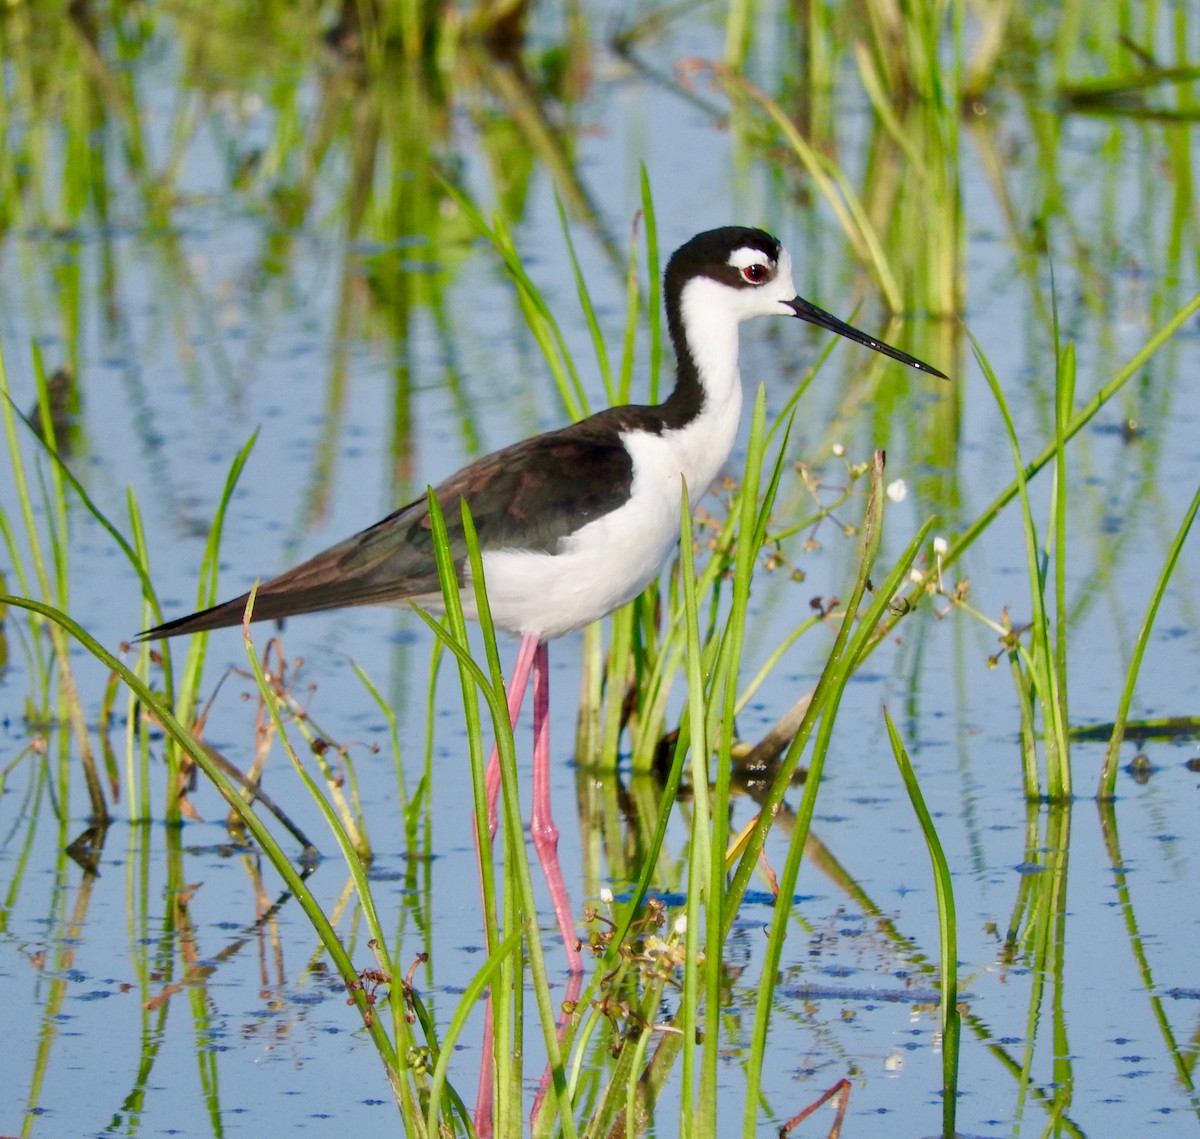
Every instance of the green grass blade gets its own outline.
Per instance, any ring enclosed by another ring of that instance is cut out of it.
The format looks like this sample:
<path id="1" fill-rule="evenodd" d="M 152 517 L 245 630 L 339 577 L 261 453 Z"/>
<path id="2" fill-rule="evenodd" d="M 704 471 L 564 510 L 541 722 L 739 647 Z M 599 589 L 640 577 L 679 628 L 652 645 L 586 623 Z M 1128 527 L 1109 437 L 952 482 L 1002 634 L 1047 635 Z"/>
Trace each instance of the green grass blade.
<path id="1" fill-rule="evenodd" d="M 977 358 L 1004 422 L 1016 471 L 1026 544 L 1027 570 L 1032 610 L 1030 621 L 1030 647 L 1027 655 L 1034 692 L 1040 701 L 1047 749 L 1047 795 L 1056 800 L 1063 799 L 1062 768 L 1054 759 L 1056 734 L 1053 727 L 1059 709 L 1058 674 L 1050 632 L 1050 622 L 1046 604 L 1046 567 L 1040 555 L 1038 533 L 1033 517 L 1025 471 L 1015 426 L 1007 400 L 994 372 L 977 348 Z M 1040 787 L 1030 785 L 1030 771 L 1026 764 L 1026 796 L 1036 798 L 1040 793 Z M 1035 726 L 1028 712 L 1022 718 L 1030 737 L 1034 738 Z M 1019 638 L 1014 633 L 1011 652 L 1016 655 L 1020 652 Z"/>
<path id="2" fill-rule="evenodd" d="M 1115 792 L 1120 746 L 1122 742 L 1135 687 L 1157 613 L 1182 552 L 1187 537 L 1200 505 L 1200 488 L 1198 488 L 1172 543 L 1166 560 L 1153 590 L 1137 636 L 1122 690 L 1118 710 L 1106 751 L 1097 794 L 1100 799 L 1111 799 Z"/>
<path id="3" fill-rule="evenodd" d="M 432 1137 L 441 1133 L 437 1125 L 437 1108 L 446 1085 L 448 1067 L 458 1041 L 470 1016 L 505 962 L 513 955 L 520 945 L 521 931 L 519 926 L 511 931 L 505 940 L 489 952 L 487 962 L 465 987 L 455 1013 L 445 1031 L 431 1080 L 426 1125 L 427 1134 Z"/>
<path id="4" fill-rule="evenodd" d="M 940 941 L 940 974 L 943 1081 L 943 1135 L 949 1139 L 956 1135 L 955 1124 L 961 1030 L 961 1019 L 958 1007 L 957 948 L 956 914 L 950 868 L 932 818 L 926 805 L 912 764 L 889 712 L 885 706 L 884 715 L 892 750 L 927 844 L 932 862 L 938 909 Z"/>
<path id="5" fill-rule="evenodd" d="M 628 264 L 625 283 L 626 289 L 625 333 L 623 338 L 620 373 L 615 392 L 609 392 L 609 404 L 622 405 L 632 402 L 633 383 L 641 300 L 641 288 L 639 276 L 637 229 L 635 225 L 630 236 Z"/>
<path id="6" fill-rule="evenodd" d="M 593 301 L 578 259 L 569 224 L 561 198 L 556 195 L 555 201 L 581 308 L 590 334 L 598 366 L 609 404 L 616 402 L 617 394 L 614 389 L 611 367 L 606 346 Z"/>
<path id="7" fill-rule="evenodd" d="M 1054 582 L 1055 616 L 1053 659 L 1055 674 L 1055 697 L 1051 711 L 1051 725 L 1054 735 L 1053 751 L 1056 758 L 1056 773 L 1051 786 L 1052 794 L 1061 799 L 1070 797 L 1072 790 L 1069 731 L 1069 692 L 1067 679 L 1069 616 L 1066 573 L 1068 548 L 1069 486 L 1065 431 L 1073 409 L 1076 375 L 1076 360 L 1074 346 L 1068 342 L 1058 356 L 1055 391 L 1055 421 L 1056 449 L 1053 506 L 1054 536 Z"/>
<path id="8" fill-rule="evenodd" d="M 662 270 L 658 238 L 657 220 L 647 171 L 644 162 L 641 166 L 641 192 L 642 214 L 645 224 L 648 291 L 647 296 L 647 308 L 649 328 L 649 400 L 656 404 L 660 398 L 659 390 L 662 366 L 663 350 L 662 321 Z"/>
<path id="9" fill-rule="evenodd" d="M 714 850 L 708 767 L 709 754 L 705 692 L 692 540 L 691 511 L 687 485 L 681 485 L 681 536 L 680 573 L 686 634 L 686 664 L 688 687 L 687 713 L 691 739 L 690 749 L 693 804 L 688 870 L 686 950 L 681 1013 L 682 1030 L 686 1041 L 696 1041 L 701 1031 L 701 971 L 707 976 L 720 972 L 713 957 L 706 958 L 707 969 L 700 964 L 705 922 L 719 935 L 720 896 L 712 894 L 711 866 L 721 862 L 719 850 Z M 709 1037 L 719 1037 L 716 1025 L 718 1005 L 704 1002 L 705 1039 L 704 1064 L 697 1080 L 695 1046 L 683 1049 L 681 1093 L 681 1135 L 704 1136 L 715 1115 L 716 1081 L 708 1076 Z M 702 1097 L 697 1105 L 696 1086 Z"/>
<path id="10" fill-rule="evenodd" d="M 444 183 L 447 192 L 454 198 L 480 234 L 486 237 L 500 255 L 507 271 L 517 287 L 519 299 L 531 332 L 541 349 L 549 367 L 568 416 L 573 420 L 579 420 L 589 413 L 588 398 L 560 328 L 544 298 L 526 271 L 516 251 L 511 235 L 498 215 L 491 226 L 471 201 L 454 186 Z"/>

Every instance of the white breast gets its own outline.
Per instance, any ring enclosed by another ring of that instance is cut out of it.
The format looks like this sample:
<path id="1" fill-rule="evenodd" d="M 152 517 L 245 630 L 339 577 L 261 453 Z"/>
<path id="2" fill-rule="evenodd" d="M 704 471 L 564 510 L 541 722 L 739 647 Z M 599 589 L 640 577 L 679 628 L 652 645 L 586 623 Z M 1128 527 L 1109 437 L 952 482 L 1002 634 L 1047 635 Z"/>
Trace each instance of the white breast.
<path id="1" fill-rule="evenodd" d="M 686 478 L 693 502 L 706 491 L 724 463 L 735 437 L 740 409 L 740 388 L 738 398 L 719 415 L 708 410 L 685 428 L 660 435 L 633 431 L 622 437 L 635 462 L 630 498 L 621 507 L 590 523 L 562 541 L 557 554 L 512 549 L 486 552 L 483 561 L 489 601 L 496 624 L 507 631 L 550 639 L 585 626 L 635 598 L 650 584 L 677 545 L 680 526 L 681 479 Z"/>

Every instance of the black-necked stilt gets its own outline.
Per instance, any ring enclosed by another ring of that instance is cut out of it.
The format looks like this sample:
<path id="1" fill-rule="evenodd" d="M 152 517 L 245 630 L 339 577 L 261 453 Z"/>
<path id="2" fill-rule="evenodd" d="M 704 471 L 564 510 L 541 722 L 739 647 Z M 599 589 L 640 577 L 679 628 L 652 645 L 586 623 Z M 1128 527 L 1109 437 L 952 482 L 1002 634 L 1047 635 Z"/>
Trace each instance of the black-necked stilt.
<path id="1" fill-rule="evenodd" d="M 696 495 L 706 491 L 731 453 L 743 401 L 738 362 L 738 325 L 753 316 L 796 316 L 935 376 L 943 373 L 839 320 L 795 295 L 789 255 L 775 238 L 758 229 L 727 227 L 698 234 L 674 253 L 665 272 L 665 301 L 669 331 L 677 359 L 677 385 L 662 405 L 612 407 L 567 427 L 522 441 L 473 462 L 435 488 L 452 538 L 464 586 L 468 575 L 458 499 L 467 499 L 478 534 L 488 597 L 495 625 L 522 638 L 509 694 L 509 710 L 514 723 L 532 670 L 534 681 L 534 791 L 531 832 L 550 887 L 573 969 L 580 964 L 557 855 L 557 834 L 550 812 L 547 641 L 590 624 L 637 596 L 654 578 L 679 540 L 682 478 Z M 441 600 L 425 497 L 258 587 L 252 618 L 263 620 L 352 605 L 405 601 L 437 609 Z M 145 640 L 240 624 L 248 594 L 142 633 Z M 493 803 L 499 778 L 494 752 L 489 769 L 489 796 Z M 464 587 L 463 605 L 472 610 L 472 592 Z"/>

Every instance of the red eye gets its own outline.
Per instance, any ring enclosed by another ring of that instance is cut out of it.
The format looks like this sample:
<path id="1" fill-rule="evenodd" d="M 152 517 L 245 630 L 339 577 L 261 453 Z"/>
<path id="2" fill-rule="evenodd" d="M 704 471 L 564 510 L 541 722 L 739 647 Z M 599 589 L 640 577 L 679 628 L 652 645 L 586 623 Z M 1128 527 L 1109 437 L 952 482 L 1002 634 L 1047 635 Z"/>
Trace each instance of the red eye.
<path id="1" fill-rule="evenodd" d="M 754 284 L 760 284 L 766 281 L 770 275 L 768 267 L 761 263 L 753 263 L 742 268 L 741 272 L 744 279 L 748 282 Z"/>

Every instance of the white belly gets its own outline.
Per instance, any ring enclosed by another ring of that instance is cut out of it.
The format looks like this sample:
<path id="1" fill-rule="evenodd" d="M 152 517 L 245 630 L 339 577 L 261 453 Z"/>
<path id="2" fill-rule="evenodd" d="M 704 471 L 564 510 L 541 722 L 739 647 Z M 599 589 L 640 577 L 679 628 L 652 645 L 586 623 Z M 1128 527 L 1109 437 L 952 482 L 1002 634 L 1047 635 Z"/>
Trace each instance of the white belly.
<path id="1" fill-rule="evenodd" d="M 557 554 L 515 550 L 485 552 L 483 563 L 489 601 L 496 625 L 508 631 L 550 639 L 585 626 L 632 600 L 651 583 L 678 542 L 679 525 L 678 499 L 671 508 L 665 496 L 634 495 L 626 505 L 577 531 L 563 542 Z"/>
<path id="2" fill-rule="evenodd" d="M 488 597 L 496 625 L 508 631 L 550 639 L 586 626 L 632 600 L 652 582 L 677 544 L 680 526 L 681 463 L 677 437 L 634 434 L 625 439 L 634 456 L 635 476 L 628 502 L 564 539 L 557 554 L 512 549 L 486 552 L 483 561 Z M 697 471 L 704 485 L 690 486 L 693 497 L 703 494 L 716 471 Z"/>

